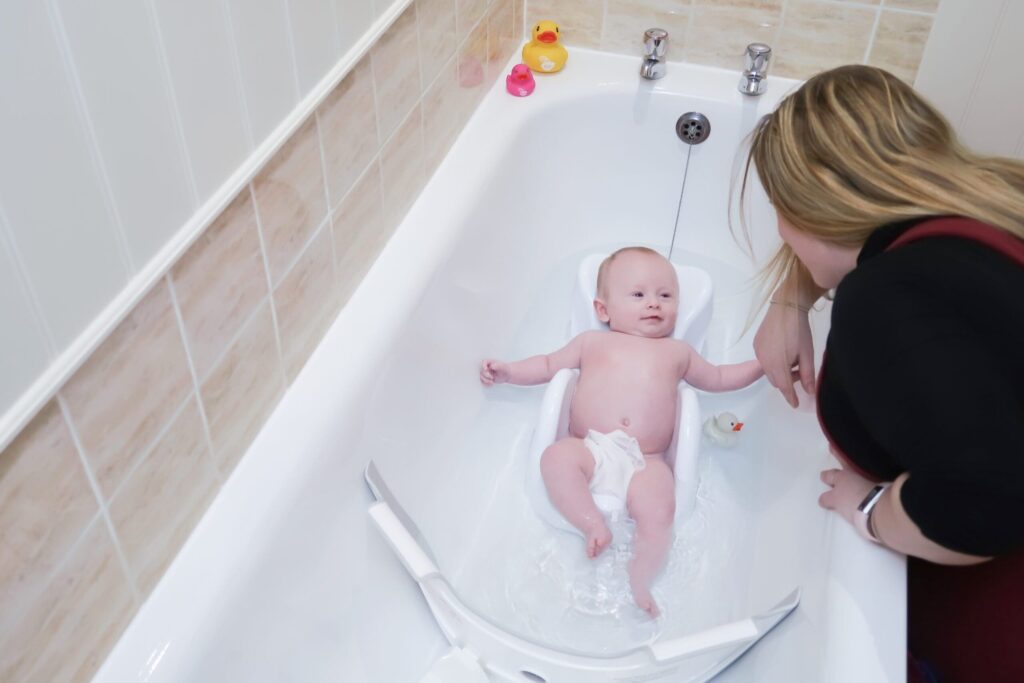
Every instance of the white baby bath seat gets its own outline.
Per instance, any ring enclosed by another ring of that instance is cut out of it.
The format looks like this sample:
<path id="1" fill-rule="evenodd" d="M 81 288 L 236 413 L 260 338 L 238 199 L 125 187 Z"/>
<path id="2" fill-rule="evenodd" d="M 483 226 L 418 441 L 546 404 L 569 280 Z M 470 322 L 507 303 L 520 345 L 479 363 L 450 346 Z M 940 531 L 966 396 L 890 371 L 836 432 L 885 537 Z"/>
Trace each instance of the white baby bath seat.
<path id="1" fill-rule="evenodd" d="M 547 523 L 562 530 L 579 533 L 550 503 L 541 475 L 540 462 L 544 450 L 556 441 L 569 435 L 569 408 L 579 374 L 578 370 L 562 370 L 557 373 L 546 389 L 530 448 L 530 459 L 526 472 L 526 491 L 535 511 Z M 676 476 L 676 525 L 680 525 L 693 510 L 698 486 L 697 470 L 701 430 L 700 410 L 697 393 L 681 382 L 678 389 L 676 429 L 666 457 Z M 672 337 L 688 343 L 699 352 L 703 347 L 712 312 L 712 280 L 706 272 L 698 268 L 673 263 L 679 282 L 679 309 Z M 608 253 L 587 255 L 581 262 L 572 298 L 569 338 L 589 330 L 607 330 L 608 326 L 597 318 L 593 303 L 596 294 L 598 269 Z M 616 496 L 594 493 L 595 505 L 610 519 L 617 519 L 626 513 L 626 501 Z"/>
<path id="2" fill-rule="evenodd" d="M 420 683 L 479 683 L 486 680 L 510 683 L 601 683 L 662 680 L 677 683 L 701 683 L 709 680 L 725 669 L 791 613 L 800 601 L 799 588 L 766 610 L 753 616 L 680 637 L 661 639 L 617 653 L 598 656 L 552 647 L 509 632 L 468 607 L 455 592 L 446 577 L 441 574 L 426 543 L 407 514 L 403 511 L 371 462 L 366 469 L 366 479 L 377 501 L 369 509 L 370 516 L 420 588 L 438 624 L 453 648 L 440 659 Z"/>

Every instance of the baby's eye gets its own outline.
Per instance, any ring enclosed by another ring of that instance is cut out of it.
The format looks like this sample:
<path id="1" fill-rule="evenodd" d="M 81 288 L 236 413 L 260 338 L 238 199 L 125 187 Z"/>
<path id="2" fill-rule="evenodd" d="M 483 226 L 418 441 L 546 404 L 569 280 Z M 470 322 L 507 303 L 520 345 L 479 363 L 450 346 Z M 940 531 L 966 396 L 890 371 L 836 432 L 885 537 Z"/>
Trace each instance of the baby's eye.
<path id="1" fill-rule="evenodd" d="M 630 294 L 634 298 L 642 298 L 643 294 L 643 293 L 639 291 L 635 291 Z"/>
<path id="2" fill-rule="evenodd" d="M 661 293 L 661 298 L 666 299 L 671 299 L 672 297 L 673 296 L 669 293 L 663 293 L 662 295 Z"/>

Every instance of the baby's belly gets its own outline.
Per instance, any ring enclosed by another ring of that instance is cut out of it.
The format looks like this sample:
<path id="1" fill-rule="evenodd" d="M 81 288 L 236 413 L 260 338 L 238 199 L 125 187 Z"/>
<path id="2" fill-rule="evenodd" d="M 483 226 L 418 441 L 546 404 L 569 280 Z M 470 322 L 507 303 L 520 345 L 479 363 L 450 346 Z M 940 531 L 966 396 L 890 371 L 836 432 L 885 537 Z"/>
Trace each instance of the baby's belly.
<path id="1" fill-rule="evenodd" d="M 598 392 L 592 391 L 593 387 L 579 386 L 574 396 L 570 411 L 570 431 L 575 437 L 584 438 L 590 429 L 606 434 L 620 429 L 638 440 L 641 449 L 646 455 L 664 453 L 669 447 L 676 424 L 676 389 L 673 385 L 671 391 L 651 391 L 632 397 L 627 397 L 628 392 L 616 392 L 614 388 Z"/>

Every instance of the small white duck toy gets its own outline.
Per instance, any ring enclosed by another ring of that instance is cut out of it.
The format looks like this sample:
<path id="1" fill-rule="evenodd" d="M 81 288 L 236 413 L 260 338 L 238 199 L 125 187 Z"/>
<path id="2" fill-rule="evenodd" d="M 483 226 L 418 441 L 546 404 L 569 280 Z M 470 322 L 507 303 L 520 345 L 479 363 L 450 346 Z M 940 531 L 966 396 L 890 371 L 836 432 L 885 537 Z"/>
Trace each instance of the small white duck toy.
<path id="1" fill-rule="evenodd" d="M 732 448 L 737 444 L 740 431 L 744 424 L 733 414 L 729 412 L 724 412 L 707 419 L 703 425 L 703 432 L 713 444 L 727 448 Z"/>

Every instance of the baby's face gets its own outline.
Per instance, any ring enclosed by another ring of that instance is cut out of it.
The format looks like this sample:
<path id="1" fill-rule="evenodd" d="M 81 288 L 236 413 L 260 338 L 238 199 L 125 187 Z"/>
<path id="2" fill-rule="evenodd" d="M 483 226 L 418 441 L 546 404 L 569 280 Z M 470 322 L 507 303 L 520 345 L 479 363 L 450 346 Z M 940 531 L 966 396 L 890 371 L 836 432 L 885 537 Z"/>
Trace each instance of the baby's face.
<path id="1" fill-rule="evenodd" d="M 678 311 L 678 283 L 674 267 L 663 257 L 641 252 L 626 252 L 616 257 L 605 276 L 604 289 L 595 301 L 595 308 L 600 320 L 609 324 L 611 330 L 639 336 L 655 338 L 670 336 L 674 330 Z"/>

